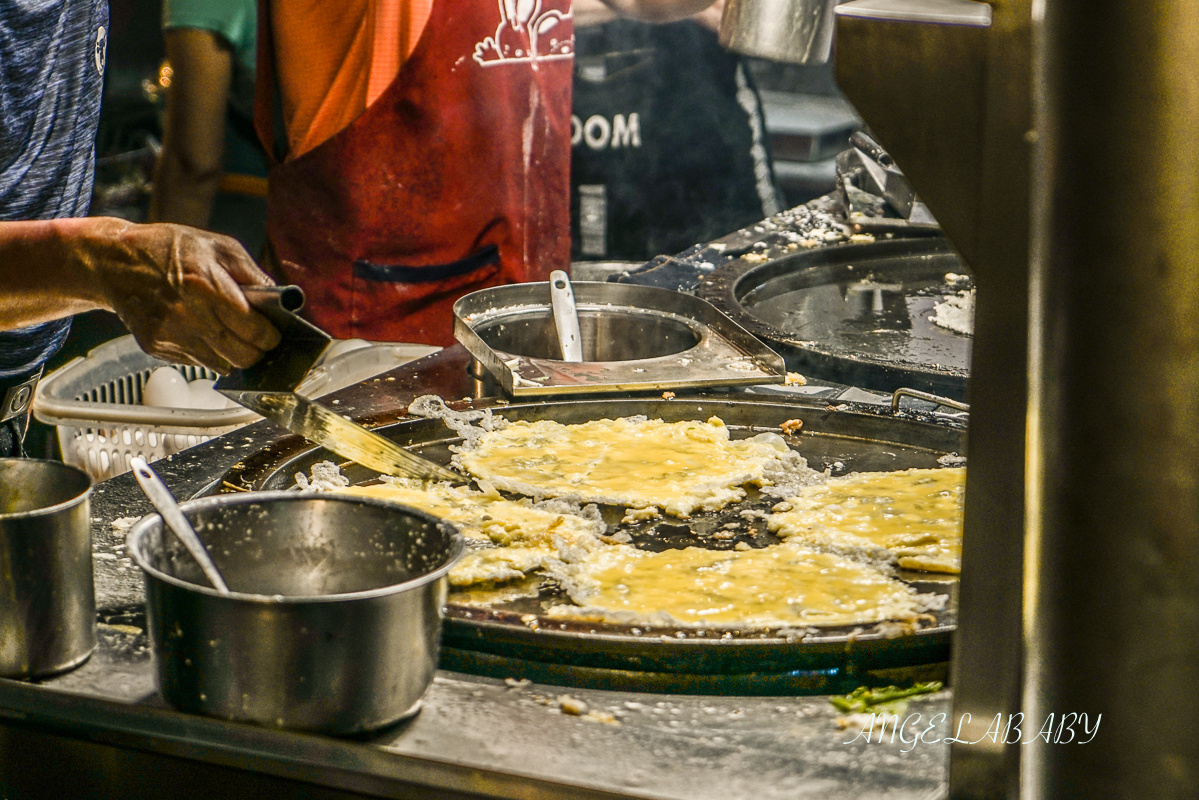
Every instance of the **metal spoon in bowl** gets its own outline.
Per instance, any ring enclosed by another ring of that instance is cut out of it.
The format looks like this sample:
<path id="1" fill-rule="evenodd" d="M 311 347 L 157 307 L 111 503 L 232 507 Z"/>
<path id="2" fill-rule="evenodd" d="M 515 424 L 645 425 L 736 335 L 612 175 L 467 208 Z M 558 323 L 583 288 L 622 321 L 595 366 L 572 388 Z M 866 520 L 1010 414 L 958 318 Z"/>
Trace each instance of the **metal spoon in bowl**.
<path id="1" fill-rule="evenodd" d="M 166 484 L 161 479 L 148 465 L 145 460 L 139 457 L 133 457 L 130 461 L 133 473 L 144 492 L 166 524 L 183 544 L 201 568 L 212 585 L 222 594 L 231 594 L 230 590 L 197 534 L 181 510 Z"/>
<path id="2" fill-rule="evenodd" d="M 552 309 L 563 361 L 570 362 L 582 362 L 581 334 L 573 289 L 567 273 L 561 270 L 554 270 L 549 277 Z"/>

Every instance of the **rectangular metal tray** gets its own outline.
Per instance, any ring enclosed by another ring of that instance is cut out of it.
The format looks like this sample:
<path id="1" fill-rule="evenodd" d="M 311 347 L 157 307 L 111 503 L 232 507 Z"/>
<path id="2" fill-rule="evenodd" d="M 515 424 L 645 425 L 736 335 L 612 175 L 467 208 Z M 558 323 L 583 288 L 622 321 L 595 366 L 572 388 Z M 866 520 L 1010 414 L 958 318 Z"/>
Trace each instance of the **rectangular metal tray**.
<path id="1" fill-rule="evenodd" d="M 705 300 L 690 295 L 652 287 L 612 283 L 578 282 L 573 284 L 580 321 L 585 361 L 572 363 L 559 359 L 548 283 L 523 283 L 485 289 L 465 296 L 454 304 L 455 336 L 510 397 L 638 391 L 661 391 L 680 388 L 774 384 L 785 382 L 784 359 Z"/>

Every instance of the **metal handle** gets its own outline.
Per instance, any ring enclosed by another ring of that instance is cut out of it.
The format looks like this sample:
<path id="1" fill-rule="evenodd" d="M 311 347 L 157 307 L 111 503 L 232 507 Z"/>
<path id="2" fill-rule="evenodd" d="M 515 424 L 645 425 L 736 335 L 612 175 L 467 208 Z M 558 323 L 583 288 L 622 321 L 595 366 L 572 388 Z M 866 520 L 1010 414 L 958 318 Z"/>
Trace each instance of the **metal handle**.
<path id="1" fill-rule="evenodd" d="M 965 403 L 930 393 L 907 388 L 901 388 L 893 391 L 891 402 L 891 409 L 893 413 L 898 412 L 901 407 L 901 401 L 904 396 L 922 400 L 966 412 L 970 411 L 970 406 Z"/>
<path id="2" fill-rule="evenodd" d="M 577 363 L 582 361 L 581 333 L 577 313 L 576 303 L 572 286 L 566 273 L 561 270 L 555 270 L 550 275 L 550 291 L 553 314 L 564 361 Z"/>
<path id="3" fill-rule="evenodd" d="M 282 286 L 242 286 L 242 291 L 252 306 L 266 317 L 281 333 L 281 342 L 272 350 L 267 352 L 259 362 L 243 370 L 233 370 L 230 374 L 219 379 L 215 387 L 220 390 L 292 391 L 300 384 L 331 343 L 331 336 L 300 317 L 296 312 L 303 307 L 305 298 L 300 286 L 286 285 Z"/>
<path id="4" fill-rule="evenodd" d="M 278 308 L 291 313 L 297 312 L 304 306 L 305 296 L 301 288 L 295 285 L 273 286 L 252 285 L 241 287 L 242 292 L 252 306 L 262 311 L 272 308 Z"/>
<path id="5" fill-rule="evenodd" d="M 855 131 L 850 136 L 850 144 L 865 153 L 881 165 L 885 167 L 893 166 L 894 162 L 890 155 L 872 138 L 862 131 Z"/>

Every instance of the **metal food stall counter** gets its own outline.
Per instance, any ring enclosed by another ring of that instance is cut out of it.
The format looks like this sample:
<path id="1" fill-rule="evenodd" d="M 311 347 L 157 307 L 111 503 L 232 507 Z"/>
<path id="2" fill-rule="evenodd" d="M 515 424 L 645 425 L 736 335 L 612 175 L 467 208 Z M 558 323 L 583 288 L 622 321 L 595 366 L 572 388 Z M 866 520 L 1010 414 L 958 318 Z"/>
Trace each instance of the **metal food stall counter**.
<path id="1" fill-rule="evenodd" d="M 93 495 L 93 528 L 100 645 L 89 661 L 74 671 L 36 683 L 0 680 L 0 791 L 7 799 L 47 795 L 75 797 L 248 797 L 270 791 L 300 797 L 414 796 L 429 797 L 506 797 L 801 798 L 881 798 L 921 800 L 939 794 L 946 777 L 946 724 L 921 737 L 887 735 L 884 742 L 838 728 L 840 713 L 824 697 L 691 695 L 576 688 L 440 670 L 417 715 L 409 721 L 366 737 L 333 739 L 182 714 L 167 706 L 155 690 L 152 659 L 141 615 L 141 577 L 110 523 L 152 510 L 129 473 L 98 484 Z M 235 464 L 254 455 L 307 444 L 262 421 L 158 462 L 155 466 L 179 498 L 210 492 Z M 357 418 L 423 393 L 441 370 L 466 379 L 467 353 L 456 348 L 333 395 L 341 412 Z M 910 711 L 927 722 L 950 711 L 948 691 L 913 700 Z"/>

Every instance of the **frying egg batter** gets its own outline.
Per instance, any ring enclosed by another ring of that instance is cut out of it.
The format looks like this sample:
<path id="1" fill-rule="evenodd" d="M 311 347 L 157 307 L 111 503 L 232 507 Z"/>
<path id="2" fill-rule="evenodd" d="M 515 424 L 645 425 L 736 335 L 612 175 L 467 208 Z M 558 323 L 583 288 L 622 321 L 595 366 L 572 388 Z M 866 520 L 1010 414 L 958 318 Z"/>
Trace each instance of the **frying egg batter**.
<path id="1" fill-rule="evenodd" d="M 776 434 L 764 434 L 748 439 L 731 441 L 728 429 L 719 418 L 671 423 L 634 417 L 566 425 L 551 421 L 517 422 L 483 435 L 477 447 L 461 453 L 455 458 L 463 468 L 505 490 L 537 496 L 582 498 L 586 501 L 639 508 L 660 507 L 674 516 L 687 517 L 696 510 L 716 510 L 744 497 L 743 483 L 767 484 L 766 468 L 791 455 L 786 443 Z"/>
<path id="2" fill-rule="evenodd" d="M 555 571 L 572 600 L 582 607 L 554 606 L 548 615 L 632 623 L 755 628 L 819 625 L 842 625 L 913 619 L 925 609 L 928 596 L 872 567 L 834 554 L 813 551 L 790 542 L 770 547 L 745 551 L 715 551 L 696 547 L 653 553 L 626 546 L 614 546 L 595 551 L 578 563 L 561 566 Z"/>
<path id="3" fill-rule="evenodd" d="M 847 555 L 877 556 L 879 548 L 884 548 L 900 567 L 957 574 L 960 569 L 965 468 L 939 469 L 915 469 L 883 473 L 855 473 L 832 479 L 822 485 L 801 488 L 797 496 L 788 500 L 792 510 L 771 515 L 766 523 L 780 538 Z"/>
<path id="4" fill-rule="evenodd" d="M 418 480 L 389 479 L 385 484 L 340 488 L 343 493 L 383 499 L 411 506 L 458 525 L 469 542 L 483 547 L 470 547 L 449 573 L 450 584 L 464 586 L 488 581 L 501 582 L 523 577 L 531 571 L 544 568 L 550 560 L 582 554 L 601 543 L 597 537 L 605 530 L 602 520 L 537 508 L 530 503 L 506 500 L 494 491 L 484 492 L 444 483 L 422 486 Z"/>

